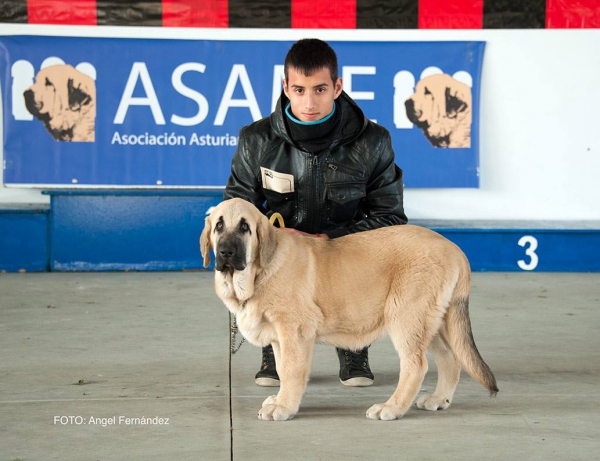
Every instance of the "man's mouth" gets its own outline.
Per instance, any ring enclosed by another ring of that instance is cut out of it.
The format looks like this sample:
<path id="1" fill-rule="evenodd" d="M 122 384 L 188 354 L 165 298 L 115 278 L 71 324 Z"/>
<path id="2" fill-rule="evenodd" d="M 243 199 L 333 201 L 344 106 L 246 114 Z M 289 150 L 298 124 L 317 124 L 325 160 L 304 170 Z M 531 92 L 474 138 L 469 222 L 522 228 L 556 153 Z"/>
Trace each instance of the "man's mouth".
<path id="1" fill-rule="evenodd" d="M 311 121 L 314 120 L 318 119 L 319 115 L 319 113 L 303 113 L 304 117 L 311 120 Z"/>

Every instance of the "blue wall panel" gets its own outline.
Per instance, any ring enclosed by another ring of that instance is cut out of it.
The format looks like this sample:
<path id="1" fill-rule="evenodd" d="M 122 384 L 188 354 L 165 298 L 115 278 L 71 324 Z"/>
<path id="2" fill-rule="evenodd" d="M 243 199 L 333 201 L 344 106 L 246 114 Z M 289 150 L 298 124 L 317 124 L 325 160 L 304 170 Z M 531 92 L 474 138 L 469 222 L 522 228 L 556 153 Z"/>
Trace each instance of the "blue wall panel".
<path id="1" fill-rule="evenodd" d="M 528 271 L 551 272 L 563 271 L 568 272 L 600 272 L 600 229 L 501 229 L 434 229 L 459 246 L 465 253 L 469 260 L 473 271 Z"/>
<path id="2" fill-rule="evenodd" d="M 204 191 L 200 194 L 183 192 L 163 193 L 120 193 L 113 195 L 109 193 L 57 192 L 50 193 L 52 206 L 52 241 L 50 261 L 52 270 L 73 271 L 132 270 L 176 270 L 201 268 L 202 261 L 199 250 L 199 237 L 204 225 L 205 212 L 222 200 L 222 192 L 211 193 Z"/>
<path id="3" fill-rule="evenodd" d="M 48 271 L 48 235 L 47 231 L 48 209 L 43 209 L 16 208 L 0 209 L 0 271 L 14 272 L 21 271 Z"/>
<path id="4" fill-rule="evenodd" d="M 202 269 L 198 242 L 207 210 L 221 201 L 222 191 L 68 191 L 51 191 L 51 210 L 23 205 L 0 208 L 0 271 L 14 272 L 21 271 L 179 270 Z M 531 271 L 600 272 L 600 223 L 552 223 L 439 221 L 420 224 L 438 231 L 461 247 L 469 259 L 473 271 Z"/>

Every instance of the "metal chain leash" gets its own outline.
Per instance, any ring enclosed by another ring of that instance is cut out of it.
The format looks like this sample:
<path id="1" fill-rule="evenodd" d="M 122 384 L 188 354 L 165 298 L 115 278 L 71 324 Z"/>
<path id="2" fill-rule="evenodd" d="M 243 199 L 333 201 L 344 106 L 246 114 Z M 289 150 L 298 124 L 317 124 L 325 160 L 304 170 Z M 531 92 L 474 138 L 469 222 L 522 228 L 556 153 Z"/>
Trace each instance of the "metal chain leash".
<path id="1" fill-rule="evenodd" d="M 233 355 L 238 352 L 242 345 L 245 341 L 245 339 L 242 335 L 242 338 L 240 342 L 236 346 L 236 336 L 239 331 L 238 328 L 236 320 L 236 316 L 233 314 L 232 315 L 231 331 L 230 350 L 231 354 Z"/>

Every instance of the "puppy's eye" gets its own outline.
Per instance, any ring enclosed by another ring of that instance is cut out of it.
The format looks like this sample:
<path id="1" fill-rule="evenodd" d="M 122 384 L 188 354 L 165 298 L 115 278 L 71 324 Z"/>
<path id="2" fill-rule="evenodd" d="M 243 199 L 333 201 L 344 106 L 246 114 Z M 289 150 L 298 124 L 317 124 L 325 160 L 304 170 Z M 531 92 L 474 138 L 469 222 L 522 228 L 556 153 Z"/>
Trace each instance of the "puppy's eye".
<path id="1" fill-rule="evenodd" d="M 49 80 L 47 77 L 45 80 L 45 86 L 53 86 L 53 85 Z"/>
<path id="2" fill-rule="evenodd" d="M 219 232 L 223 230 L 223 223 L 224 222 L 220 221 L 216 223 L 215 230 Z"/>
<path id="3" fill-rule="evenodd" d="M 250 227 L 249 226 L 246 222 L 242 222 L 241 224 L 240 222 L 240 230 L 245 233 L 250 231 Z"/>
<path id="4" fill-rule="evenodd" d="M 427 86 L 424 91 L 425 96 L 426 95 L 431 95 L 432 93 L 428 90 Z"/>

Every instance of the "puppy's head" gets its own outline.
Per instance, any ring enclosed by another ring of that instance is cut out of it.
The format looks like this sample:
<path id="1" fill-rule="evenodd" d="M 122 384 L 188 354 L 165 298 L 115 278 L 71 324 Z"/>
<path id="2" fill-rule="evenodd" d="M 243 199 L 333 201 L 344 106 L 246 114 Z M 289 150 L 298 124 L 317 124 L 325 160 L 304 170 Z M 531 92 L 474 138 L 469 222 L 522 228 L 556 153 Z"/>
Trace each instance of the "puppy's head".
<path id="1" fill-rule="evenodd" d="M 35 83 L 24 92 L 25 104 L 30 113 L 44 122 L 47 128 L 56 140 L 71 140 L 73 136 L 73 127 L 90 112 L 95 111 L 95 102 L 96 96 L 95 83 L 93 79 L 68 65 L 55 65 L 43 69 L 36 75 Z"/>
<path id="2" fill-rule="evenodd" d="M 204 267 L 208 267 L 210 263 L 210 251 L 213 250 L 215 257 L 215 270 L 231 274 L 235 271 L 242 271 L 250 264 L 265 267 L 271 261 L 276 245 L 276 240 L 273 234 L 274 229 L 263 214 L 250 203 L 242 199 L 234 198 L 220 203 L 205 220 L 205 225 L 200 238 L 200 246 Z"/>
<path id="3" fill-rule="evenodd" d="M 448 74 L 439 74 L 427 77 L 419 81 L 416 86 L 414 95 L 407 99 L 405 103 L 406 111 L 409 120 L 424 131 L 426 136 L 434 146 L 443 147 L 449 147 L 451 133 L 460 126 L 467 129 L 471 126 L 471 89 L 466 85 L 454 79 Z"/>

